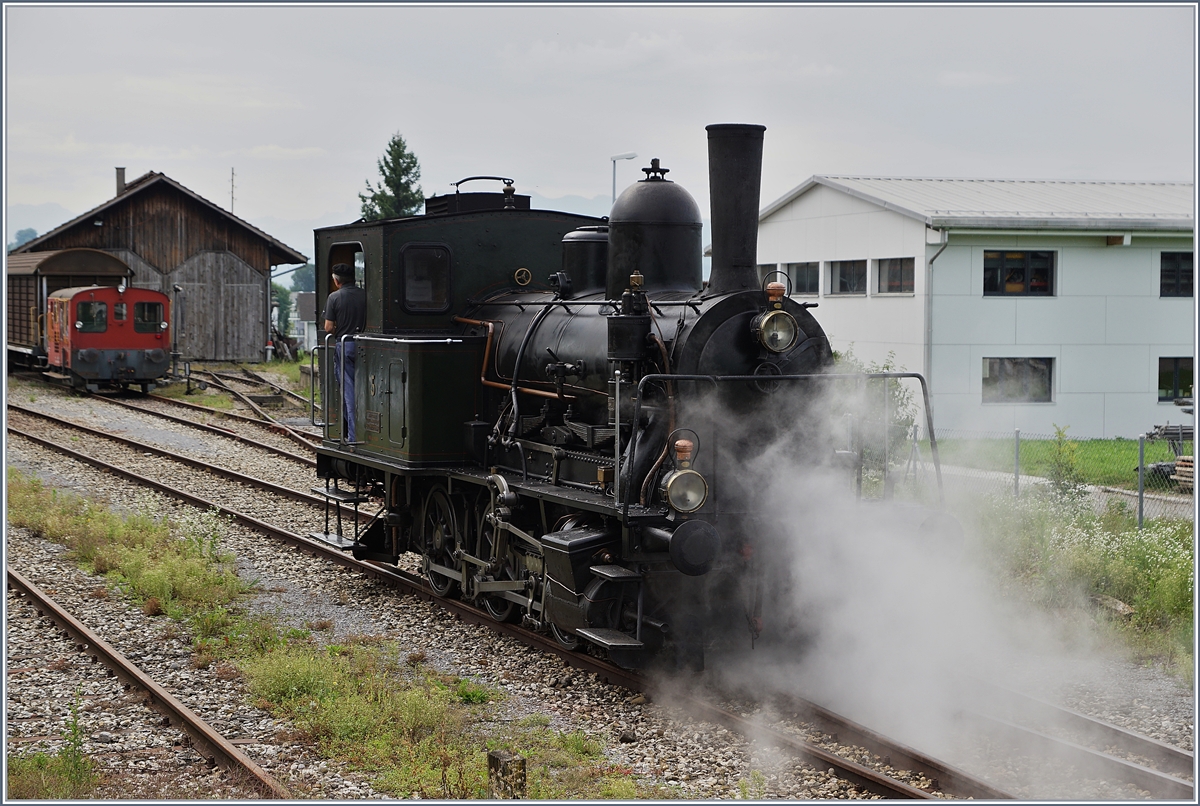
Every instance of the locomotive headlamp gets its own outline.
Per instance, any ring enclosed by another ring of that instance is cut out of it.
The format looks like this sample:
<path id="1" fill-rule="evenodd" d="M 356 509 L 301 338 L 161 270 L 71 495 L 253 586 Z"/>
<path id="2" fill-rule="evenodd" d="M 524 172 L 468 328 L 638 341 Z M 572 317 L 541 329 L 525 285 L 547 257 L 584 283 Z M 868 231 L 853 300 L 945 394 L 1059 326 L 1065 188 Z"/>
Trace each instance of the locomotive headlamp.
<path id="1" fill-rule="evenodd" d="M 799 329 L 794 317 L 785 311 L 779 310 L 772 310 L 755 317 L 752 324 L 752 331 L 764 347 L 774 352 L 783 352 L 792 347 L 796 340 Z"/>
<path id="2" fill-rule="evenodd" d="M 688 469 L 675 471 L 667 476 L 664 482 L 665 497 L 670 506 L 681 513 L 691 513 L 701 508 L 707 499 L 708 491 L 707 483 L 701 474 L 694 470 Z"/>

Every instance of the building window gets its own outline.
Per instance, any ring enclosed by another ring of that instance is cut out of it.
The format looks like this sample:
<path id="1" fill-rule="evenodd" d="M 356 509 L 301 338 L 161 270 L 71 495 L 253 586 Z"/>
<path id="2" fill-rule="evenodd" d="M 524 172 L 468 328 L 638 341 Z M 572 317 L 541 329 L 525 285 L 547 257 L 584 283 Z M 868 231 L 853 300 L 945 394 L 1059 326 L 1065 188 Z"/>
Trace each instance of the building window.
<path id="1" fill-rule="evenodd" d="M 984 251 L 984 295 L 1026 295 L 1053 296 L 1054 252 L 1048 251 Z"/>
<path id="2" fill-rule="evenodd" d="M 1051 402 L 1053 358 L 983 358 L 983 371 L 982 399 L 984 403 L 1016 403 Z"/>
<path id="3" fill-rule="evenodd" d="M 99 301 L 90 301 L 88 302 L 80 302 L 77 306 L 77 315 L 76 328 L 81 332 L 88 333 L 105 332 L 107 328 L 107 303 Z"/>
<path id="4" fill-rule="evenodd" d="M 879 259 L 878 264 L 878 293 L 900 293 L 911 294 L 914 290 L 914 258 L 899 258 Z"/>
<path id="5" fill-rule="evenodd" d="M 778 264 L 758 264 L 757 268 L 760 285 L 771 274 L 778 271 Z M 781 278 L 775 277 L 771 281 L 777 281 Z"/>
<path id="6" fill-rule="evenodd" d="M 1178 398 L 1191 397 L 1193 382 L 1193 357 L 1159 357 L 1158 387 L 1158 401 L 1173 401 Z"/>
<path id="7" fill-rule="evenodd" d="M 451 263 L 449 249 L 442 245 L 410 245 L 405 246 L 402 256 L 402 264 L 404 276 L 404 304 L 407 311 L 414 313 L 441 312 L 449 308 L 450 275 Z"/>
<path id="8" fill-rule="evenodd" d="M 851 294 L 866 295 L 866 260 L 854 260 L 852 261 L 831 261 L 830 266 L 830 273 L 829 294 Z"/>
<path id="9" fill-rule="evenodd" d="M 136 302 L 134 306 L 134 327 L 136 333 L 160 332 L 163 320 L 163 305 L 159 302 Z"/>
<path id="10" fill-rule="evenodd" d="M 793 294 L 810 295 L 818 295 L 819 289 L 820 265 L 816 262 L 805 262 L 801 263 L 787 263 L 787 272 L 791 281 Z"/>
<path id="11" fill-rule="evenodd" d="M 1160 297 L 1193 297 L 1193 252 L 1162 252 L 1161 256 L 1160 269 Z"/>

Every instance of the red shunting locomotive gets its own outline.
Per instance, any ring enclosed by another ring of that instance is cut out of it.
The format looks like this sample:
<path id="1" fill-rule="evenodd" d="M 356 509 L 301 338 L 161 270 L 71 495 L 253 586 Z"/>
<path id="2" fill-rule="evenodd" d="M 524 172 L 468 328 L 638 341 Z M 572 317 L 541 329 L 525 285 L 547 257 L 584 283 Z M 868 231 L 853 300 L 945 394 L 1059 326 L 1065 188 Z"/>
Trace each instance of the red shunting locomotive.
<path id="1" fill-rule="evenodd" d="M 96 391 L 102 386 L 138 386 L 147 393 L 168 370 L 171 357 L 169 335 L 169 298 L 159 291 L 122 286 L 96 286 L 67 288 L 53 292 L 47 299 L 46 324 L 47 376 L 75 387 Z"/>

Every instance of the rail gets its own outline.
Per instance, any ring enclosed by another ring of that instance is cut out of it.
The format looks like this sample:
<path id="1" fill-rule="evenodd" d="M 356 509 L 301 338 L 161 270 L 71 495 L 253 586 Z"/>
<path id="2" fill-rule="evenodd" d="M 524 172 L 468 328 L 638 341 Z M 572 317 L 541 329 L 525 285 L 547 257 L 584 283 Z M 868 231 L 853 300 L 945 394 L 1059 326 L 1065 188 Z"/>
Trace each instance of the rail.
<path id="1" fill-rule="evenodd" d="M 538 649 L 555 654 L 571 667 L 594 674 L 605 683 L 621 685 L 631 690 L 657 692 L 654 683 L 645 677 L 584 653 L 567 650 L 551 638 L 512 624 L 499 622 L 468 603 L 436 596 L 421 577 L 371 562 L 357 560 L 342 550 L 291 532 L 248 515 L 50 441 L 24 434 L 10 425 L 9 430 L 72 458 L 157 490 L 177 499 L 205 509 L 213 509 L 252 529 L 277 538 L 315 557 L 321 557 L 371 578 L 383 581 L 423 600 L 436 603 L 463 621 L 484 626 Z M 765 739 L 823 768 L 834 768 L 839 776 L 867 790 L 886 797 L 930 799 L 934 795 L 786 734 L 763 727 L 757 722 L 693 697 L 688 697 L 686 707 L 693 713 L 728 726 L 749 736 Z M 986 793 L 994 797 L 1006 797 L 1003 793 L 966 777 L 957 780 L 947 775 L 942 784 L 954 782 L 955 788 L 946 787 L 945 792 L 963 796 L 975 796 Z M 882 748 L 894 747 L 889 741 L 877 736 Z"/>
<path id="2" fill-rule="evenodd" d="M 50 619 L 68 633 L 75 641 L 77 650 L 89 654 L 92 660 L 102 662 L 124 683 L 145 692 L 145 704 L 164 716 L 169 724 L 181 727 L 192 740 L 194 746 L 214 764 L 248 773 L 268 796 L 287 800 L 293 796 L 286 787 L 228 741 L 190 709 L 185 706 L 114 648 L 58 604 L 37 586 L 10 566 L 6 569 L 9 588 L 21 591 L 34 605 L 39 615 Z"/>

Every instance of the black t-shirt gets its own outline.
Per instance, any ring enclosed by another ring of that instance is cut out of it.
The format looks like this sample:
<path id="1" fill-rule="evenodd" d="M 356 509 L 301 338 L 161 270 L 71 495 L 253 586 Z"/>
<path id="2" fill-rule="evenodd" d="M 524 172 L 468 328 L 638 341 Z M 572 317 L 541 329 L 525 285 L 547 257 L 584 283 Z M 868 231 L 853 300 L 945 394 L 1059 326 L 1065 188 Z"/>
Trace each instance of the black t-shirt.
<path id="1" fill-rule="evenodd" d="M 340 339 L 343 335 L 361 332 L 365 327 L 367 304 L 367 295 L 363 288 L 355 286 L 344 286 L 328 296 L 324 318 L 335 323 L 335 338 Z"/>

